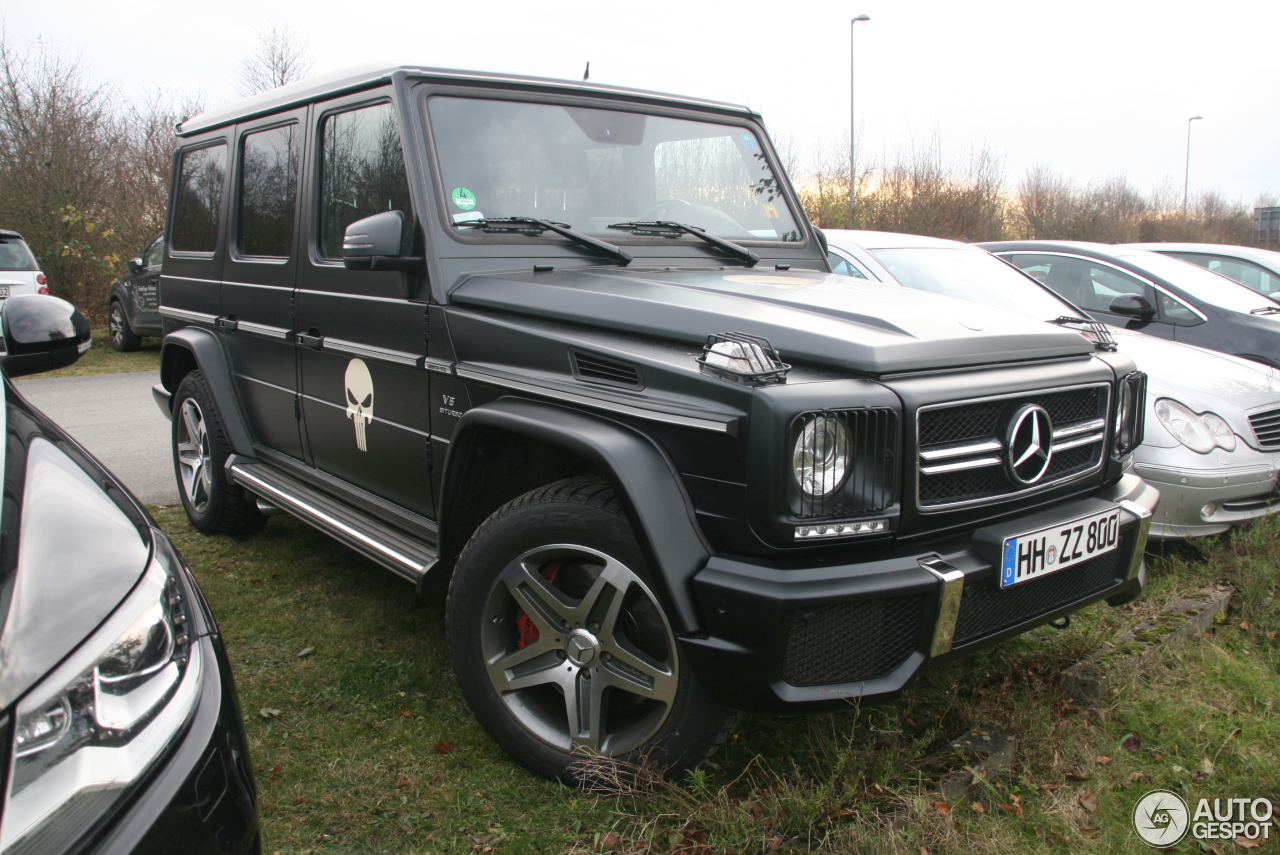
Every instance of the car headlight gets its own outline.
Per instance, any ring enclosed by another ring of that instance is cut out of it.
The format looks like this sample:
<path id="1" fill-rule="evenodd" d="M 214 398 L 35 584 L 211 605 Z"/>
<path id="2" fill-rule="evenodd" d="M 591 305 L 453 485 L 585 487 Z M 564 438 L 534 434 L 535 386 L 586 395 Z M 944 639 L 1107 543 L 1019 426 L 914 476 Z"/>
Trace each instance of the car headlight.
<path id="1" fill-rule="evenodd" d="M 0 836 L 0 855 L 65 851 L 91 830 L 152 766 L 187 722 L 198 698 L 202 667 L 199 646 L 190 639 L 190 598 L 177 570 L 154 558 L 140 582 L 104 623 L 65 662 L 24 697 L 16 706 L 14 736 Z"/>
<path id="2" fill-rule="evenodd" d="M 1198 453 L 1207 454 L 1216 447 L 1230 452 L 1236 449 L 1236 435 L 1227 422 L 1215 413 L 1209 412 L 1202 414 L 1197 413 L 1174 399 L 1160 398 L 1155 405 L 1156 416 L 1178 442 Z"/>
<path id="3" fill-rule="evenodd" d="M 796 482 L 805 495 L 813 497 L 827 496 L 836 490 L 844 481 L 849 469 L 850 446 L 848 430 L 840 419 L 831 415 L 818 415 L 810 420 L 801 431 L 793 450 L 793 473 Z"/>

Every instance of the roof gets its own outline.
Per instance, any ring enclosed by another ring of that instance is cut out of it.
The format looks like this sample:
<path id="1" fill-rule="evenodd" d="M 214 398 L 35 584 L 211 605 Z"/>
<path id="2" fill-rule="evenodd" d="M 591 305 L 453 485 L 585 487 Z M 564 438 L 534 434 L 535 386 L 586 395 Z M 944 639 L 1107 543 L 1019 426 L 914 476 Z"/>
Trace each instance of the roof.
<path id="1" fill-rule="evenodd" d="M 1212 253 L 1246 258 L 1269 257 L 1274 258 L 1278 253 L 1261 248 L 1207 243 L 1136 243 L 1123 245 L 1132 248 L 1160 252 L 1195 252 Z"/>
<path id="2" fill-rule="evenodd" d="M 960 241 L 911 234 L 863 230 L 844 230 L 824 229 L 824 233 L 834 242 L 849 241 L 868 250 L 896 248 L 938 247 L 954 247 L 971 245 Z"/>
<path id="3" fill-rule="evenodd" d="M 15 231 L 0 229 L 0 238 L 11 239 L 22 239 L 21 235 Z"/>
<path id="4" fill-rule="evenodd" d="M 597 83 L 478 71 L 457 70 L 408 65 L 390 66 L 375 64 L 350 68 L 315 76 L 265 92 L 226 106 L 213 109 L 180 123 L 177 128 L 178 136 L 186 136 L 324 97 L 371 87 L 389 81 L 398 73 L 407 76 L 432 78 L 447 81 L 499 84 L 545 89 L 557 89 L 575 93 L 668 103 L 675 106 L 694 106 L 758 117 L 754 110 L 741 105 Z"/>

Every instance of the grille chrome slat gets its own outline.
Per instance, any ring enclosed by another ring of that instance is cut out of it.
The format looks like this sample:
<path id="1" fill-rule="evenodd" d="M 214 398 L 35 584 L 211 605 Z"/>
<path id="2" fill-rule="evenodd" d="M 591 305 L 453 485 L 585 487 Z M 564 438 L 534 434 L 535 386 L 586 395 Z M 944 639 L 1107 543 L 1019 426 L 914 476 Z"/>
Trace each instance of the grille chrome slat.
<path id="1" fill-rule="evenodd" d="M 992 466 L 999 466 L 1002 462 L 1000 458 L 988 457 L 974 459 L 930 466 L 921 467 L 920 472 L 925 475 L 933 475 L 982 468 Z"/>
<path id="2" fill-rule="evenodd" d="M 1092 431 L 1105 432 L 1106 423 L 1104 419 L 1096 419 L 1091 421 L 1080 424 L 1066 427 L 1055 428 L 1053 434 L 1054 440 Z"/>
<path id="3" fill-rule="evenodd" d="M 1003 450 L 1003 442 L 992 440 L 973 444 L 921 451 L 919 456 L 923 460 L 927 461 L 999 451 Z"/>

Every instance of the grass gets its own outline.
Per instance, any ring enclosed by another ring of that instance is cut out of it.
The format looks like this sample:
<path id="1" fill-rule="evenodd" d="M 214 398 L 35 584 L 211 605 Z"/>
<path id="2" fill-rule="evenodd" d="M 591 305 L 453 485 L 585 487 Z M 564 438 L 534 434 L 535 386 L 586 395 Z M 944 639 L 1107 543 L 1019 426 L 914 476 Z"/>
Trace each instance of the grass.
<path id="1" fill-rule="evenodd" d="M 1238 533 L 1149 554 L 1151 586 L 1141 601 L 1119 610 L 1100 605 L 1080 613 L 1067 630 L 1041 629 L 982 654 L 926 673 L 900 699 L 883 705 L 799 718 L 747 717 L 712 765 L 683 779 L 613 795 L 583 793 L 536 778 L 511 762 L 481 731 L 461 700 L 447 657 L 441 594 L 417 600 L 405 583 L 292 518 L 275 518 L 262 532 L 242 540 L 198 535 L 179 509 L 157 509 L 156 518 L 189 560 L 218 616 L 234 663 L 261 794 L 265 849 L 269 853 L 679 853 L 1019 853 L 1133 852 L 1144 849 L 1129 824 L 1134 802 L 1149 789 L 1166 788 L 1190 797 L 1268 797 L 1280 804 L 1280 666 L 1278 584 L 1280 518 L 1270 517 Z M 1079 709 L 1058 692 L 1059 670 L 1190 588 L 1230 583 L 1240 591 L 1240 610 L 1181 649 L 1161 654 L 1105 709 Z M 942 805 L 932 788 L 944 767 L 930 758 L 973 726 L 1006 733 L 1019 740 L 1015 767 L 982 783 L 962 804 Z"/>
<path id="2" fill-rule="evenodd" d="M 124 353 L 115 350 L 111 347 L 108 331 L 105 327 L 95 327 L 92 331 L 93 346 L 77 362 L 65 368 L 33 375 L 15 380 L 20 383 L 24 379 L 36 379 L 134 372 L 159 371 L 161 339 L 157 337 L 144 337 L 140 350 Z"/>

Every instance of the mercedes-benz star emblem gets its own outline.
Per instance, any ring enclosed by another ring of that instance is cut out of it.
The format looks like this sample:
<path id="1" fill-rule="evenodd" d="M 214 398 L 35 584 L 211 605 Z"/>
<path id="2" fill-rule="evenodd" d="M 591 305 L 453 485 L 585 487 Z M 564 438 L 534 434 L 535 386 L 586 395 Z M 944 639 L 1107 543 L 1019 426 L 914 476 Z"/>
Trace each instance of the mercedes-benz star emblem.
<path id="1" fill-rule="evenodd" d="M 1052 454 L 1052 422 L 1046 410 L 1038 405 L 1029 404 L 1020 408 L 1011 419 L 1006 439 L 1007 461 L 1010 474 L 1015 483 L 1026 486 L 1037 483 L 1048 470 Z"/>
<path id="2" fill-rule="evenodd" d="M 589 666 L 595 657 L 598 641 L 589 633 L 584 630 L 577 630 L 568 637 L 566 655 L 571 663 L 579 667 Z"/>

